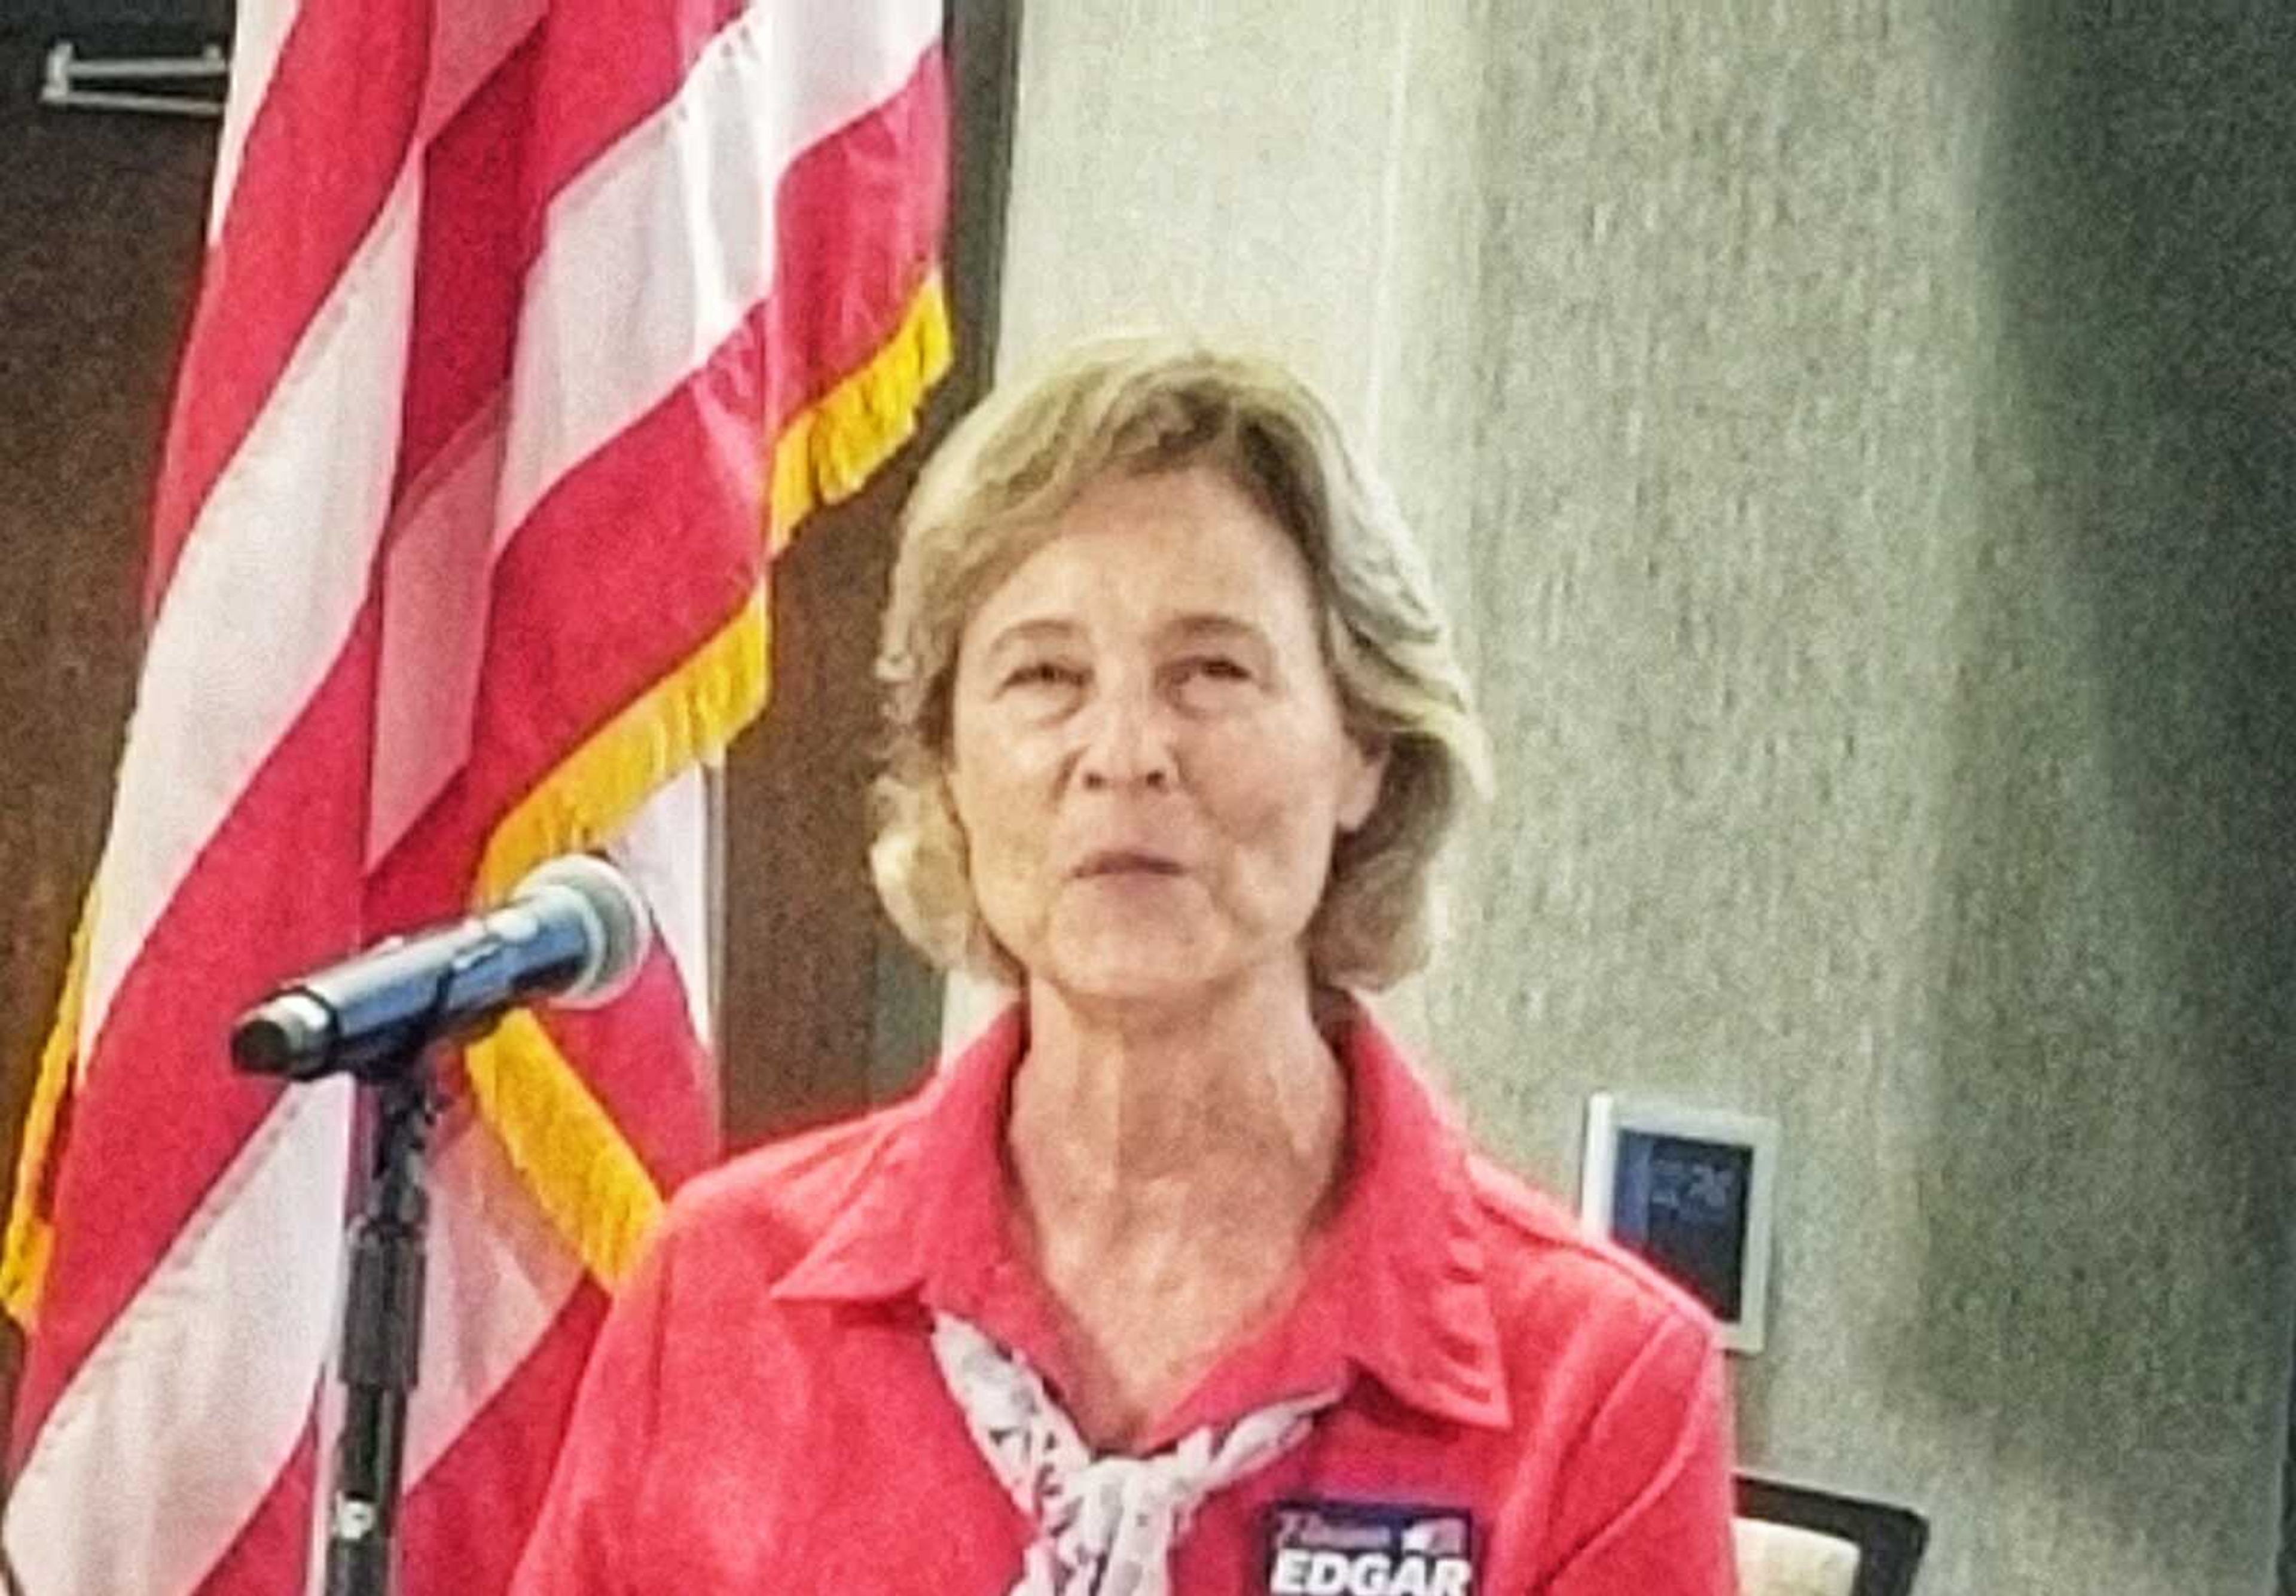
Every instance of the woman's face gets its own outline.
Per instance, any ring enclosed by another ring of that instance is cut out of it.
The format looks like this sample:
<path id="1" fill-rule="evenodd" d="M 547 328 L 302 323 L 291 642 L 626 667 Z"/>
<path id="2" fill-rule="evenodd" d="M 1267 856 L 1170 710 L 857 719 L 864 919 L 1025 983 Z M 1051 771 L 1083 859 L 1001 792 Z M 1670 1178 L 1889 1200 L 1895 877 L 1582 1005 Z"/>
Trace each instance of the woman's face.
<path id="1" fill-rule="evenodd" d="M 1079 998 L 1176 1000 L 1278 967 L 1305 975 L 1302 934 L 1323 893 L 1335 835 L 1361 825 L 1376 803 L 1382 763 L 1349 738 L 1321 653 L 1308 569 L 1284 533 L 1218 470 L 1197 466 L 1167 473 L 1103 478 L 1065 512 L 1053 537 L 983 601 L 962 635 L 954 690 L 951 789 L 967 838 L 973 889 L 987 925 L 1030 975 Z"/>

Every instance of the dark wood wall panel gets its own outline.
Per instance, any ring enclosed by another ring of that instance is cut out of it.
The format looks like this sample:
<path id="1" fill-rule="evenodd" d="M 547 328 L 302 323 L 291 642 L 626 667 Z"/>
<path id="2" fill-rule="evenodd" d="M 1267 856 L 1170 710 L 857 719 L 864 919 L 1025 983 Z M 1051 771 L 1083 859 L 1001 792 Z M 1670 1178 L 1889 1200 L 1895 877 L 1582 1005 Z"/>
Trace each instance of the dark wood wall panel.
<path id="1" fill-rule="evenodd" d="M 0 898 L 11 909 L 0 1003 L 0 1057 L 9 1061 L 3 1109 L 17 1110 L 29 1082 L 20 1062 L 38 1047 L 59 980 L 66 937 L 101 840 L 140 646 L 138 604 L 148 507 L 169 378 L 194 272 L 211 161 L 212 132 L 196 124 L 37 111 L 31 104 L 35 62 L 12 46 L 4 118 L 0 126 L 0 769 L 7 771 L 7 802 L 0 808 Z"/>
<path id="2" fill-rule="evenodd" d="M 196 264 L 212 158 L 211 125 L 39 110 L 37 39 L 0 37 L 0 903 L 6 906 L 6 937 L 0 953 L 0 1162 L 12 1186 L 20 1123 L 62 974 L 70 932 L 102 841 L 140 645 L 138 603 L 148 507 L 168 383 Z M 8 1336 L 4 1365 L 12 1372 L 14 1341 Z M 0 1378 L 0 1411 L 13 1380 Z"/>
<path id="3" fill-rule="evenodd" d="M 866 876 L 866 793 L 876 722 L 872 662 L 896 535 L 895 520 L 922 458 L 987 387 L 993 373 L 1021 12 L 1017 0 L 980 0 L 948 7 L 947 44 L 955 120 L 947 272 L 956 337 L 955 364 L 922 416 L 917 437 L 864 494 L 811 524 L 779 564 L 775 589 L 775 699 L 763 721 L 734 752 L 726 779 L 726 1118 L 735 1145 L 857 1109 L 907 1070 L 933 1035 L 938 985 L 885 922 Z"/>
<path id="4" fill-rule="evenodd" d="M 156 38 L 170 42 L 228 37 L 235 8 L 230 0 L 13 0 L 0 11 L 23 32 L 141 44 Z"/>
<path id="5" fill-rule="evenodd" d="M 762 720 L 732 751 L 726 780 L 725 1115 L 728 1138 L 737 1146 L 849 1111 L 868 1101 L 877 909 L 867 883 L 865 792 L 874 720 L 872 670 L 876 622 L 893 550 L 892 521 L 915 471 L 914 444 L 855 499 L 816 518 L 775 566 L 774 593 L 774 697 Z"/>

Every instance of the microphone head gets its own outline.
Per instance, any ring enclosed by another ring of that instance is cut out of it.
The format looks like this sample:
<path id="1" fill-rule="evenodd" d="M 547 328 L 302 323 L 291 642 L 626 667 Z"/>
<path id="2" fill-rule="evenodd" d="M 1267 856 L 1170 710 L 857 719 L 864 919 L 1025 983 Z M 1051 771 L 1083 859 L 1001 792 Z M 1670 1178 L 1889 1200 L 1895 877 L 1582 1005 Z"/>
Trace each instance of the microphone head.
<path id="1" fill-rule="evenodd" d="M 562 901 L 581 916 L 591 933 L 592 957 L 575 979 L 551 1000 L 554 1003 L 578 1008 L 602 1006 L 621 994 L 634 982 L 652 942 L 652 927 L 646 900 L 623 873 L 603 860 L 589 854 L 571 854 L 546 861 L 522 879 L 511 895 L 513 902 L 542 898 Z"/>
<path id="2" fill-rule="evenodd" d="M 242 1072 L 275 1076 L 292 1081 L 312 1079 L 325 1072 L 328 1047 L 332 1039 L 334 1016 L 325 1005 L 304 991 L 291 990 L 275 994 L 240 1016 L 231 1032 L 230 1049 L 235 1065 Z"/>

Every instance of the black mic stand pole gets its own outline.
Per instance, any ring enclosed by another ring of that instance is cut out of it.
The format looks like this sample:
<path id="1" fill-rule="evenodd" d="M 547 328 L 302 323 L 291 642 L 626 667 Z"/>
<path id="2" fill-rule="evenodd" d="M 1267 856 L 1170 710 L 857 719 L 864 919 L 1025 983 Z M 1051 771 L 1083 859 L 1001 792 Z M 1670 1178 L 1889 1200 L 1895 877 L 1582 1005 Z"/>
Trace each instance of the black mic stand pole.
<path id="1" fill-rule="evenodd" d="M 420 1002 L 390 1004 L 386 1014 L 339 1037 L 328 1003 L 303 988 L 292 988 L 242 1017 L 232 1036 L 232 1056 L 242 1069 L 302 1082 L 347 1072 L 361 1083 L 369 1157 L 361 1209 L 350 1227 L 348 1272 L 336 1366 L 345 1401 L 327 1505 L 324 1596 L 392 1596 L 397 1583 L 396 1543 L 409 1397 L 417 1381 L 424 1304 L 425 1236 L 430 1203 L 423 1181 L 430 1141 L 441 1107 L 430 1049 L 439 1041 L 466 1041 L 484 1033 L 520 996 L 520 981 L 540 967 L 498 928 L 452 950 L 444 967 L 422 972 L 434 983 Z M 561 961 L 562 976 L 585 967 L 572 948 Z"/>
<path id="2" fill-rule="evenodd" d="M 398 1060 L 359 1072 L 373 1105 L 371 1159 L 361 1213 L 352 1226 L 337 1373 L 346 1398 L 328 1511 L 324 1596 L 390 1596 L 396 1586 L 396 1532 L 406 1442 L 407 1398 L 417 1379 L 422 1320 L 428 1196 L 423 1184 L 428 1148 L 439 1107 L 426 1044 L 417 1041 Z"/>

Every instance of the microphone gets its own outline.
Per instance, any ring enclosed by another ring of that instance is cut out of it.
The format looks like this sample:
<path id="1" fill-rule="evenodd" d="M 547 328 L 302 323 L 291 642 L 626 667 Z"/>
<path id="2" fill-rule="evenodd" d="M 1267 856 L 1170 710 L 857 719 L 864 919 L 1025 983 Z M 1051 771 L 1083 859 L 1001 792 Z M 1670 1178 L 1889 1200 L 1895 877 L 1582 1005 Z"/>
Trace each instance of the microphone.
<path id="1" fill-rule="evenodd" d="M 622 874 L 601 859 L 578 853 L 548 861 L 523 878 L 507 903 L 489 912 L 398 936 L 284 986 L 240 1017 L 231 1032 L 231 1054 L 240 1070 L 301 1082 L 342 1072 L 369 1080 L 390 1078 L 422 1046 L 442 1036 L 480 1034 L 512 1006 L 545 998 L 575 1008 L 601 1006 L 633 982 L 652 938 L 645 900 Z"/>

